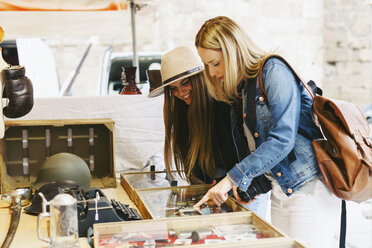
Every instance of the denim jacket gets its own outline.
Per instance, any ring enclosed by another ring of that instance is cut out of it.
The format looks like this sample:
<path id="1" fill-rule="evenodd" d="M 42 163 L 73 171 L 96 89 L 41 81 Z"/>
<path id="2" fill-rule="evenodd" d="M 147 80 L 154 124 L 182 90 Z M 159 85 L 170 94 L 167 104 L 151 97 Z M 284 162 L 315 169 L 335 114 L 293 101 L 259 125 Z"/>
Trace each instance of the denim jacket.
<path id="1" fill-rule="evenodd" d="M 229 178 L 238 187 L 242 190 L 246 191 L 253 178 L 270 171 L 288 197 L 307 182 L 319 176 L 320 172 L 318 167 L 316 158 L 311 144 L 311 140 L 305 137 L 311 136 L 312 139 L 321 138 L 321 133 L 312 120 L 312 99 L 302 84 L 296 80 L 292 72 L 280 59 L 274 58 L 270 58 L 265 64 L 262 71 L 263 84 L 267 95 L 267 105 L 259 88 L 257 79 L 255 103 L 256 103 L 256 121 L 255 130 L 250 130 L 255 139 L 256 145 L 256 151 L 245 157 L 238 157 L 239 161 L 227 174 Z M 242 118 L 242 116 L 237 116 L 235 107 L 231 107 L 231 125 L 234 144 L 238 154 L 241 154 L 241 148 L 246 140 L 238 131 L 237 118 Z M 248 114 L 245 107 L 243 116 Z M 248 84 L 245 81 L 245 90 Z M 243 95 L 247 99 L 247 93 Z M 247 122 L 246 117 L 243 121 Z M 303 136 L 302 133 L 308 134 Z"/>

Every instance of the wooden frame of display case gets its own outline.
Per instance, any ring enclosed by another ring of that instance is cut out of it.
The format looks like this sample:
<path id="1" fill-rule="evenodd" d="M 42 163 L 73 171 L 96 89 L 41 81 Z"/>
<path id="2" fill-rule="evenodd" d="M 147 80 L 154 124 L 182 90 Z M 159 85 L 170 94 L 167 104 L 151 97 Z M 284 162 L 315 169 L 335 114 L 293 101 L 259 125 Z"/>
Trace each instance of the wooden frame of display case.
<path id="1" fill-rule="evenodd" d="M 143 247 L 152 243 L 154 248 L 156 243 L 162 247 L 172 247 L 177 244 L 183 247 L 236 247 L 275 248 L 279 247 L 284 248 L 299 248 L 303 246 L 280 232 L 253 213 L 251 212 L 240 212 L 238 213 L 225 213 L 216 215 L 204 216 L 195 216 L 179 218 L 170 218 L 114 223 L 106 223 L 94 224 L 94 247 L 99 248 L 109 248 L 118 246 L 123 247 L 130 244 L 130 247 Z"/>
<path id="2" fill-rule="evenodd" d="M 134 172 L 130 172 L 120 173 L 120 182 L 122 186 L 131 200 L 135 203 L 136 195 L 136 190 L 141 189 L 170 187 L 171 186 L 166 177 L 160 175 L 166 175 L 168 171 L 138 171 Z M 171 173 L 177 174 L 177 171 L 171 171 Z M 179 179 L 178 177 L 174 179 Z"/>

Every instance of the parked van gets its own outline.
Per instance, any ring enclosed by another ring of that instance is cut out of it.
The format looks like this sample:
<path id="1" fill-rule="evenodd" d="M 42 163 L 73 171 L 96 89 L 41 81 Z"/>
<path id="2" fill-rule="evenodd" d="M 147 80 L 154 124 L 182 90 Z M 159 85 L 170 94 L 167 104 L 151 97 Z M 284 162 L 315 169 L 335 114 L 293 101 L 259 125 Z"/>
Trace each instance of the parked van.
<path id="1" fill-rule="evenodd" d="M 122 67 L 127 66 L 132 66 L 133 57 L 132 53 L 112 52 L 112 48 L 108 48 L 104 54 L 103 59 L 100 76 L 100 90 L 99 95 L 109 95 L 116 94 L 120 93 L 124 86 L 122 80 L 121 82 Z M 162 52 L 139 52 L 138 56 L 139 62 L 139 78 L 138 87 L 141 89 L 148 89 L 148 83 L 146 74 L 146 70 L 151 69 L 160 69 L 161 58 Z"/>

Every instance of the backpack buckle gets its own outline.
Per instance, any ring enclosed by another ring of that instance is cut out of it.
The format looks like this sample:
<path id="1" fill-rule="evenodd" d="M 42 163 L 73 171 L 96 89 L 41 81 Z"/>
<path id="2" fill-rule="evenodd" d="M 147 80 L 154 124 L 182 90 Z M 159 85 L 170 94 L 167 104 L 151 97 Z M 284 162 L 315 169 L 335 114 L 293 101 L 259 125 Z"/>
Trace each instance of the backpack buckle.
<path id="1" fill-rule="evenodd" d="M 359 136 L 358 133 L 353 133 L 353 135 L 352 135 L 354 140 L 359 147 L 360 145 L 360 143 L 357 137 Z"/>

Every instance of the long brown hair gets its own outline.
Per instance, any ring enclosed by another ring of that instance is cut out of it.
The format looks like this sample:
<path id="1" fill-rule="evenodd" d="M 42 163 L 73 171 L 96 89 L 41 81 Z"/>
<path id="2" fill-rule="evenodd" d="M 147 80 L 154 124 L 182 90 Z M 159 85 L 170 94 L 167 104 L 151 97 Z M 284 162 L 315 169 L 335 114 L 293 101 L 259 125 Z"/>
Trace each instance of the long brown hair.
<path id="1" fill-rule="evenodd" d="M 205 84 L 203 75 L 199 73 L 188 78 L 192 88 L 192 98 L 190 107 L 183 101 L 172 95 L 169 87 L 165 87 L 164 92 L 164 109 L 163 109 L 165 128 L 165 135 L 164 158 L 166 168 L 169 172 L 172 168 L 172 157 L 178 174 L 190 182 L 190 178 L 193 174 L 195 163 L 199 164 L 203 172 L 211 176 L 215 176 L 215 164 L 213 154 L 213 98 L 209 95 Z"/>
<path id="2" fill-rule="evenodd" d="M 204 73 L 206 74 L 206 81 L 208 88 L 213 96 L 218 100 L 229 102 L 237 96 L 237 87 L 240 82 L 248 78 L 252 78 L 257 76 L 261 63 L 268 53 L 264 51 L 255 44 L 248 35 L 239 25 L 229 18 L 224 16 L 219 16 L 206 21 L 202 26 L 198 32 L 195 39 L 195 46 L 208 49 L 221 50 L 223 56 L 225 67 L 225 77 L 223 85 L 214 78 L 210 77 L 206 69 Z"/>

